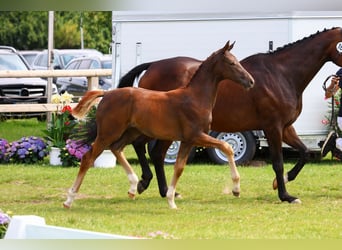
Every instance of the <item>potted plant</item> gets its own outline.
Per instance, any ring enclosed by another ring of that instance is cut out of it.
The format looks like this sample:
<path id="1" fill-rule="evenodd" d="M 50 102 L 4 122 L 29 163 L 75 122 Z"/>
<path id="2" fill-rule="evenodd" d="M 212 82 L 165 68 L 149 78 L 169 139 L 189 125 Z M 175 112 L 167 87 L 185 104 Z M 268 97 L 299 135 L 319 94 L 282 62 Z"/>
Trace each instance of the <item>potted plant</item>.
<path id="1" fill-rule="evenodd" d="M 73 95 L 66 92 L 61 95 L 57 94 L 53 95 L 50 101 L 55 104 L 59 104 L 57 111 L 52 113 L 51 120 L 48 125 L 47 129 L 44 132 L 49 143 L 50 151 L 50 163 L 53 165 L 61 165 L 62 163 L 59 158 L 60 150 L 65 147 L 66 141 L 69 137 L 72 131 L 76 124 L 76 120 L 71 116 L 72 109 L 69 104 L 72 102 Z"/>

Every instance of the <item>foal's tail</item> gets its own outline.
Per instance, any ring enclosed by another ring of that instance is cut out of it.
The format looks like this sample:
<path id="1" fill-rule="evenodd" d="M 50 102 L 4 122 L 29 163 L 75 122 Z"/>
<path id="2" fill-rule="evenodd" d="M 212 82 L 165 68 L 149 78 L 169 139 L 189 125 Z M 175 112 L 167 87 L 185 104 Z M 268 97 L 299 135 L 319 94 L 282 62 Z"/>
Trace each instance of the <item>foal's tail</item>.
<path id="1" fill-rule="evenodd" d="M 72 111 L 72 115 L 76 118 L 80 119 L 85 117 L 85 116 L 89 111 L 92 106 L 95 105 L 95 104 L 97 100 L 96 99 L 100 97 L 103 97 L 105 93 L 104 90 L 93 90 L 91 91 L 87 91 L 75 108 Z"/>
<path id="2" fill-rule="evenodd" d="M 144 63 L 137 66 L 132 69 L 121 78 L 118 85 L 118 88 L 129 87 L 133 86 L 134 82 L 134 81 L 143 71 L 148 69 L 153 62 L 147 62 L 149 63 Z"/>

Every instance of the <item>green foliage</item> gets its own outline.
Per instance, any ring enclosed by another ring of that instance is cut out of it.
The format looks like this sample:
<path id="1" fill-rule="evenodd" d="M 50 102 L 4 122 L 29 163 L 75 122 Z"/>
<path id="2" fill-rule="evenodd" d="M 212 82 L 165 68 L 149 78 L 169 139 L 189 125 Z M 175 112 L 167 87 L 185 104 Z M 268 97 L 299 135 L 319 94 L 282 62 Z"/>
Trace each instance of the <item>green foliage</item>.
<path id="1" fill-rule="evenodd" d="M 68 48 L 81 48 L 81 38 L 80 31 L 82 18 L 82 25 L 84 37 L 84 48 L 92 48 L 97 49 L 104 53 L 108 53 L 111 41 L 111 31 L 112 27 L 111 20 L 111 11 L 98 12 L 56 11 L 54 21 L 54 47 L 59 49 Z M 46 49 L 48 42 L 48 11 L 26 11 L 22 12 L 16 11 L 0 11 L 0 22 L 3 26 L 0 30 L 0 44 L 12 46 L 20 50 Z"/>

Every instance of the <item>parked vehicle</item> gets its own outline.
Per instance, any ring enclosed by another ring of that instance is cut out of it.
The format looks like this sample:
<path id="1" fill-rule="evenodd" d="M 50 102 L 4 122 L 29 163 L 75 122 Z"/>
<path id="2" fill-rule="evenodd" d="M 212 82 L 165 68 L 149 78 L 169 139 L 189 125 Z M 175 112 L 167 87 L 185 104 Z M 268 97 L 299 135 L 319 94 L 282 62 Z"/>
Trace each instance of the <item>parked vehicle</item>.
<path id="1" fill-rule="evenodd" d="M 47 81 L 40 78 L 0 78 L 0 104 L 18 104 L 22 103 L 26 104 L 39 103 L 47 103 Z M 27 62 L 13 47 L 5 46 L 0 46 L 0 70 L 31 70 L 31 69 Z M 12 114 L 6 114 L 1 114 L 0 115 L 5 116 L 41 116 L 43 113 L 30 113 L 20 114 L 16 113 Z M 55 84 L 53 84 L 52 89 L 52 93 L 57 93 L 57 88 Z"/>
<path id="2" fill-rule="evenodd" d="M 18 51 L 24 58 L 28 63 L 31 66 L 35 58 L 41 51 L 35 50 L 21 50 L 23 51 Z"/>
<path id="3" fill-rule="evenodd" d="M 112 69 L 112 59 L 111 55 L 106 55 L 108 56 L 104 56 L 98 57 L 99 56 L 81 57 L 75 58 L 71 60 L 65 68 L 67 70 L 74 70 L 97 69 Z M 81 77 L 58 77 L 56 83 L 58 89 L 61 94 L 66 91 L 76 96 L 82 96 L 88 89 L 88 82 L 86 77 Z M 111 76 L 100 76 L 99 79 L 99 87 L 106 90 L 110 89 L 112 86 L 112 80 Z"/>
<path id="4" fill-rule="evenodd" d="M 52 68 L 55 69 L 65 69 L 66 65 L 74 58 L 76 57 L 87 56 L 100 56 L 104 55 L 99 51 L 94 49 L 54 49 L 53 52 L 53 63 Z M 44 50 L 38 54 L 34 60 L 32 64 L 32 68 L 35 69 L 44 70 L 48 69 L 48 50 Z"/>

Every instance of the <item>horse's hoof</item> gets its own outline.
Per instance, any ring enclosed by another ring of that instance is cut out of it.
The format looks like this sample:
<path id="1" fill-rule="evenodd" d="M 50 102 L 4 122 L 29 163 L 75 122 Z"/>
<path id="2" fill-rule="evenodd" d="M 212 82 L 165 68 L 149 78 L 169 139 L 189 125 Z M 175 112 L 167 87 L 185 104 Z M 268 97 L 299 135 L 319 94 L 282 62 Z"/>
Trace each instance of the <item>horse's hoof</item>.
<path id="1" fill-rule="evenodd" d="M 128 197 L 133 200 L 135 199 L 135 194 L 133 193 L 128 192 Z"/>
<path id="2" fill-rule="evenodd" d="M 232 191 L 232 194 L 236 197 L 240 197 L 240 192 Z"/>
<path id="3" fill-rule="evenodd" d="M 273 189 L 276 190 L 278 188 L 277 181 L 275 178 L 273 181 Z"/>
<path id="4" fill-rule="evenodd" d="M 143 193 L 146 189 L 140 181 L 137 186 L 137 188 L 138 194 L 139 194 Z"/>
<path id="5" fill-rule="evenodd" d="M 63 207 L 66 209 L 70 209 L 71 206 L 70 206 L 65 203 L 63 203 Z"/>
<path id="6" fill-rule="evenodd" d="M 290 203 L 293 204 L 301 204 L 302 203 L 300 199 L 299 200 L 298 198 L 294 200 Z"/>

